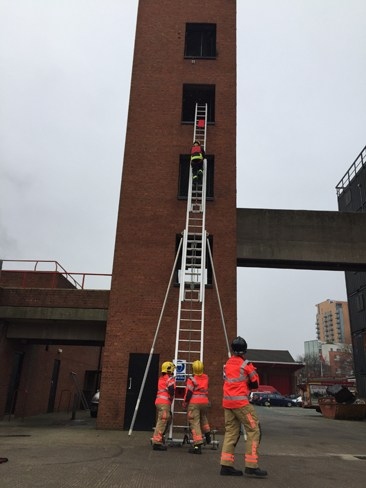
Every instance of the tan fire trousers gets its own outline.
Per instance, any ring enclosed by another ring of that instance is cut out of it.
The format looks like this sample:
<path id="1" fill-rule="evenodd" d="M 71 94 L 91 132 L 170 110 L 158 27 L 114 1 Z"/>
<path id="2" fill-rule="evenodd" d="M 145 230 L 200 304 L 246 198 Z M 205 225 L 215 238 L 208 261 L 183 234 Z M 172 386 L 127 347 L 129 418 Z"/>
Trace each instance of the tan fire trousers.
<path id="1" fill-rule="evenodd" d="M 224 409 L 225 421 L 225 434 L 222 448 L 221 459 L 221 465 L 228 466 L 234 466 L 234 458 L 235 446 L 239 440 L 240 434 L 241 424 L 243 424 L 247 436 L 245 453 L 244 457 L 245 467 L 249 467 L 254 468 L 258 467 L 258 448 L 260 440 L 260 430 L 258 418 L 254 408 L 251 404 L 247 405 L 237 409 Z"/>
<path id="2" fill-rule="evenodd" d="M 208 422 L 207 413 L 207 405 L 199 404 L 193 404 L 189 403 L 187 411 L 187 415 L 194 445 L 199 445 L 203 443 L 203 434 L 210 432 L 210 427 Z"/>
<path id="3" fill-rule="evenodd" d="M 163 436 L 167 430 L 169 426 L 171 418 L 171 406 L 167 404 L 158 404 L 156 406 L 157 416 L 157 420 L 155 429 L 152 440 L 153 444 L 163 444 Z"/>

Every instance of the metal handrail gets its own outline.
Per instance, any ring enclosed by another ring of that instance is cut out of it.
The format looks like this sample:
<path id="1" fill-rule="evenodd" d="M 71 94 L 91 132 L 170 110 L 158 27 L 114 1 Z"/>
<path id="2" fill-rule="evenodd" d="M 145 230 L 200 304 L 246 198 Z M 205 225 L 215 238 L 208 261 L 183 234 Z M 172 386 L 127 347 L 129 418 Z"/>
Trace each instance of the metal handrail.
<path id="1" fill-rule="evenodd" d="M 356 176 L 360 168 L 366 167 L 366 146 L 365 146 L 352 164 L 348 170 L 336 186 L 337 196 L 341 195 L 344 190 L 348 187 L 351 182 Z"/>
<path id="2" fill-rule="evenodd" d="M 71 281 L 75 288 L 80 289 L 85 289 L 85 281 L 87 277 L 106 277 L 111 278 L 111 273 L 97 273 L 75 272 L 69 272 L 65 270 L 65 268 L 56 261 L 48 260 L 21 260 L 23 259 L 16 260 L 4 259 L 0 261 L 0 276 L 2 272 L 19 272 L 24 273 L 24 286 L 26 280 L 25 278 L 27 273 L 31 273 L 35 272 L 47 274 L 53 274 L 57 273 L 64 276 L 67 280 Z M 3 266 L 4 263 L 26 263 L 32 265 L 32 269 L 18 269 L 15 264 L 13 268 L 4 269 Z M 50 264 L 54 266 L 54 270 L 43 270 L 37 271 L 37 267 L 41 264 Z"/>

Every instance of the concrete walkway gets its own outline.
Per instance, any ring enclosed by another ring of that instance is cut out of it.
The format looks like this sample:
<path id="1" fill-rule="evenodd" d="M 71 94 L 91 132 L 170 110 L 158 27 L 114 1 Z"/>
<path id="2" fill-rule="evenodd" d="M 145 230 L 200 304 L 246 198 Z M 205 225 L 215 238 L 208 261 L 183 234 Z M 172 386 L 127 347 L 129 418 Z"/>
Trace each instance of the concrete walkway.
<path id="1" fill-rule="evenodd" d="M 257 407 L 263 430 L 260 465 L 269 472 L 268 478 L 260 480 L 243 477 L 223 477 L 219 475 L 220 454 L 222 435 L 218 436 L 220 448 L 214 451 L 206 445 L 201 456 L 189 454 L 187 446 L 171 447 L 165 452 L 153 451 L 150 445 L 151 432 L 133 432 L 130 437 L 126 431 L 103 431 L 95 429 L 95 421 L 84 412 L 78 413 L 77 420 L 71 422 L 69 414 L 49 414 L 19 421 L 0 421 L 0 457 L 8 457 L 9 461 L 0 465 L 0 488 L 59 488 L 74 487 L 113 488 L 126 487 L 162 488 L 235 487 L 250 486 L 272 488 L 364 488 L 366 484 L 366 421 L 351 421 L 329 420 L 314 411 L 297 408 L 277 408 Z M 236 454 L 236 468 L 243 468 L 244 439 L 240 439 Z"/>

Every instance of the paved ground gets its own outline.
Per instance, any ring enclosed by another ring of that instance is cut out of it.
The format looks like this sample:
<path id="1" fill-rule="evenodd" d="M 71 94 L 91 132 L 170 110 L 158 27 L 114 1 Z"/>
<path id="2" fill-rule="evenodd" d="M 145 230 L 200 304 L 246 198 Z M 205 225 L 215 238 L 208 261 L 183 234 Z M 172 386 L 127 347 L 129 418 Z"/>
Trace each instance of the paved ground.
<path id="1" fill-rule="evenodd" d="M 278 408 L 256 407 L 261 419 L 263 431 L 260 466 L 268 470 L 269 478 L 263 480 L 240 477 L 223 477 L 219 475 L 220 451 L 205 447 L 203 454 L 199 456 L 189 454 L 187 446 L 169 448 L 167 452 L 152 451 L 149 440 L 151 432 L 133 432 L 130 438 L 125 431 L 101 431 L 95 429 L 95 421 L 83 413 L 78 413 L 77 421 L 71 421 L 69 414 L 50 414 L 19 421 L 0 421 L 0 457 L 9 457 L 9 462 L 0 465 L 0 488 L 36 487 L 49 488 L 83 487 L 103 488 L 136 487 L 159 488 L 237 487 L 296 488 L 364 488 L 366 484 L 366 420 L 358 421 L 328 420 L 314 411 L 297 408 Z M 236 467 L 243 467 L 244 438 L 237 445 Z M 218 438 L 221 448 L 223 438 L 219 434 Z"/>

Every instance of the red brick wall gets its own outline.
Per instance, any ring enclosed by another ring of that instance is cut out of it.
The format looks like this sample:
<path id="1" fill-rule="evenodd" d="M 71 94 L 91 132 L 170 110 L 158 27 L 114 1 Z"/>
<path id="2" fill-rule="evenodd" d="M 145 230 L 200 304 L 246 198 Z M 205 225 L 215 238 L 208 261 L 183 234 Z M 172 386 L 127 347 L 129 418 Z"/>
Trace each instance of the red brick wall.
<path id="1" fill-rule="evenodd" d="M 1 364 L 0 387 L 0 419 L 4 414 L 13 362 L 15 352 L 24 353 L 24 357 L 20 384 L 15 405 L 14 416 L 19 417 L 26 417 L 47 412 L 53 368 L 55 359 L 60 360 L 60 366 L 58 382 L 54 407 L 54 411 L 71 411 L 76 390 L 70 374 L 71 370 L 76 373 L 81 387 L 84 388 L 84 378 L 86 370 L 99 370 L 100 347 L 54 345 L 50 346 L 40 345 L 27 345 L 20 342 L 12 342 L 1 340 L 0 345 Z"/>
<path id="2" fill-rule="evenodd" d="M 56 395 L 54 407 L 54 411 L 71 411 L 73 404 L 73 399 L 76 392 L 75 386 L 70 374 L 71 370 L 76 373 L 81 389 L 84 385 L 84 376 L 86 370 L 97 370 L 100 348 L 98 347 L 54 345 L 50 346 L 38 345 L 34 345 L 26 347 L 25 352 L 22 379 L 20 385 L 20 390 L 16 405 L 15 416 L 25 416 L 25 417 L 47 412 L 54 361 L 56 359 L 60 360 L 60 368 Z"/>
<path id="3" fill-rule="evenodd" d="M 13 307 L 19 306 L 26 307 L 53 307 L 76 308 L 108 309 L 109 290 L 78 290 L 74 289 L 70 290 L 57 289 L 21 288 L 0 288 L 0 305 L 12 306 Z"/>
<path id="4" fill-rule="evenodd" d="M 2 286 L 43 288 L 75 288 L 74 284 L 66 279 L 63 275 L 57 272 L 35 271 L 20 271 L 0 270 L 0 285 Z"/>
<path id="5" fill-rule="evenodd" d="M 85 371 L 99 369 L 100 347 L 88 346 L 53 345 L 48 346 L 27 344 L 19 341 L 10 341 L 6 339 L 6 323 L 0 321 L 0 419 L 4 414 L 6 402 L 15 353 L 24 353 L 24 357 L 20 387 L 16 404 L 15 415 L 20 416 L 36 415 L 47 411 L 53 365 L 55 359 L 60 359 L 61 363 L 58 385 L 55 402 L 55 410 L 67 410 L 71 408 L 74 391 L 74 387 L 70 374 L 70 370 L 76 372 L 83 387 Z M 80 308 L 108 309 L 109 292 L 105 290 L 50 289 L 44 288 L 0 288 L 0 306 Z M 58 349 L 62 349 L 62 353 L 58 353 Z"/>
<path id="6" fill-rule="evenodd" d="M 215 155 L 215 199 L 207 205 L 207 231 L 214 237 L 214 262 L 229 338 L 236 334 L 236 1 L 211 0 L 172 2 L 168 0 L 141 0 L 139 6 L 131 89 L 115 250 L 102 380 L 101 399 L 98 421 L 98 428 L 123 428 L 128 361 L 130 352 L 149 352 L 158 321 L 175 256 L 175 236 L 183 231 L 185 224 L 186 202 L 177 200 L 179 154 L 189 153 L 193 135 L 193 125 L 181 125 L 182 89 L 184 83 L 216 84 L 215 125 L 208 127 L 207 152 Z M 222 366 L 228 357 L 215 290 L 207 289 L 206 296 L 204 363 L 211 380 L 212 424 L 222 428 L 221 394 Z M 217 23 L 217 60 L 191 60 L 183 58 L 186 22 Z M 173 289 L 170 294 L 155 350 L 163 361 L 174 357 L 175 335 L 178 302 L 178 289 Z"/>

